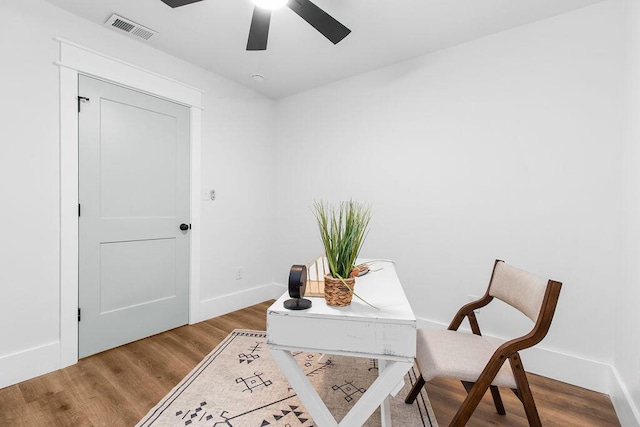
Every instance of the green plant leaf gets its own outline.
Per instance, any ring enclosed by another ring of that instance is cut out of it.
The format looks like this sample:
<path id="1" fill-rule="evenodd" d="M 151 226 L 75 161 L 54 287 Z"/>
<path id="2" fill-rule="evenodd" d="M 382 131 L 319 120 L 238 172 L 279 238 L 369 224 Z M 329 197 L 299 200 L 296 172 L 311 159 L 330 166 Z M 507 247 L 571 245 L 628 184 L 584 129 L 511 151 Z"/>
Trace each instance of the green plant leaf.
<path id="1" fill-rule="evenodd" d="M 329 272 L 332 277 L 341 279 L 346 286 L 344 279 L 349 277 L 354 267 L 357 258 L 368 233 L 368 227 L 371 217 L 371 210 L 369 206 L 353 200 L 342 202 L 336 205 L 321 201 L 314 201 L 312 210 L 316 218 L 327 261 L 329 268 Z M 371 305 L 355 293 L 352 288 L 347 285 L 353 294 L 366 303 Z"/>

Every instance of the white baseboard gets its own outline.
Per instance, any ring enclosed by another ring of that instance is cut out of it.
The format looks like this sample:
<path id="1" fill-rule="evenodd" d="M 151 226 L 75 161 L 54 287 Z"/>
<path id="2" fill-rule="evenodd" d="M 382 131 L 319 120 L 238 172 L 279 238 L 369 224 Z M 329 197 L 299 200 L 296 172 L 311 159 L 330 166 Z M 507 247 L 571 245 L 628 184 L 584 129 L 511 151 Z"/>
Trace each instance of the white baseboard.
<path id="1" fill-rule="evenodd" d="M 286 291 L 285 287 L 273 283 L 213 298 L 200 302 L 199 317 L 198 321 L 202 321 L 225 314 L 268 300 L 278 298 Z"/>
<path id="2" fill-rule="evenodd" d="M 34 348 L 7 355 L 0 357 L 0 388 L 3 388 L 56 370 L 60 368 L 60 342 L 55 342 Z"/>
<path id="3" fill-rule="evenodd" d="M 537 346 L 520 352 L 526 371 L 601 393 L 610 394 L 610 379 L 612 367 L 608 364 L 583 358 L 578 356 L 566 354 L 543 346 Z M 429 327 L 446 328 L 447 325 L 418 317 L 418 327 Z"/>
<path id="4" fill-rule="evenodd" d="M 621 426 L 626 427 L 640 427 L 640 408 L 637 407 L 632 398 L 623 380 L 615 367 L 611 367 L 610 374 L 610 390 L 609 394 L 615 410 L 620 422 Z"/>
<path id="5" fill-rule="evenodd" d="M 3 356 L 0 356 L 0 388 L 7 387 L 62 368 L 60 342 L 54 342 L 30 349 Z M 268 300 L 277 298 L 287 291 L 285 287 L 275 284 L 269 284 L 200 302 L 199 321 L 222 315 L 240 309 Z"/>

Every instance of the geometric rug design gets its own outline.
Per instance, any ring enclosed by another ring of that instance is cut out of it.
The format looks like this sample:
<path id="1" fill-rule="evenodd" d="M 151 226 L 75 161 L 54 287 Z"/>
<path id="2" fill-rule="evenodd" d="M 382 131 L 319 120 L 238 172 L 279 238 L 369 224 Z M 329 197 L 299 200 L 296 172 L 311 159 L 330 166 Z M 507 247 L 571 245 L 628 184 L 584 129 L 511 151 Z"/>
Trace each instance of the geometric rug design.
<path id="1" fill-rule="evenodd" d="M 266 345 L 266 335 L 265 331 L 235 330 L 228 336 L 208 355 L 138 423 L 136 427 L 186 427 L 311 427 L 316 425 L 271 357 Z M 340 421 L 373 382 L 378 374 L 377 360 L 333 355 L 329 355 L 321 362 L 321 354 L 298 352 L 293 355 L 335 418 Z M 405 377 L 405 387 L 394 397 L 390 397 L 393 425 L 407 427 L 438 427 L 425 389 L 412 405 L 405 404 L 404 399 L 416 378 L 416 371 L 413 367 Z M 379 407 L 364 425 L 368 427 L 380 427 L 380 412 Z"/>

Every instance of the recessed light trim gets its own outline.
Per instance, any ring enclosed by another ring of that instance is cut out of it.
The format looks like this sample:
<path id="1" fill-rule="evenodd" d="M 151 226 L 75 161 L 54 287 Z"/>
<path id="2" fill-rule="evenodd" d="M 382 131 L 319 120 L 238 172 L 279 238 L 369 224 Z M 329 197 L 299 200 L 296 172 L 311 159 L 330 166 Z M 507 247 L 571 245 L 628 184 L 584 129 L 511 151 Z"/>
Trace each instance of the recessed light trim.
<path id="1" fill-rule="evenodd" d="M 264 9 L 273 10 L 278 9 L 282 7 L 286 4 L 288 0 L 253 0 L 254 4 L 259 7 Z"/>

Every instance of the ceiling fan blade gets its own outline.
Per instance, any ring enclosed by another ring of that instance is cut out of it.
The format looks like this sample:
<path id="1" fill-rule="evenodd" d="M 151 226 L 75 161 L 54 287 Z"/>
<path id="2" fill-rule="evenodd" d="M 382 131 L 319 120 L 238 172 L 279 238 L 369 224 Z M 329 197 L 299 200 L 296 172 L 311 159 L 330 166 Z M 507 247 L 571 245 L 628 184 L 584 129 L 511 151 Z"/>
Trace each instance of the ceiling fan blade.
<path id="1" fill-rule="evenodd" d="M 201 1 L 203 0 L 162 0 L 164 3 L 173 8 L 174 8 L 190 4 Z"/>
<path id="2" fill-rule="evenodd" d="M 334 44 L 336 44 L 346 37 L 351 31 L 339 22 L 317 6 L 309 0 L 289 0 L 287 4 L 293 11 L 315 28 Z"/>
<path id="3" fill-rule="evenodd" d="M 246 50 L 266 50 L 267 46 L 268 35 L 270 22 L 271 12 L 270 10 L 255 6 L 250 28 Z"/>

